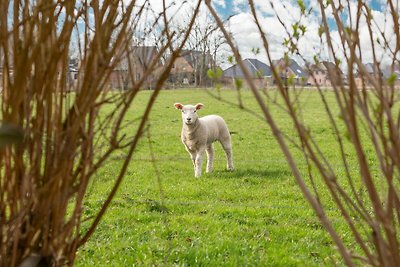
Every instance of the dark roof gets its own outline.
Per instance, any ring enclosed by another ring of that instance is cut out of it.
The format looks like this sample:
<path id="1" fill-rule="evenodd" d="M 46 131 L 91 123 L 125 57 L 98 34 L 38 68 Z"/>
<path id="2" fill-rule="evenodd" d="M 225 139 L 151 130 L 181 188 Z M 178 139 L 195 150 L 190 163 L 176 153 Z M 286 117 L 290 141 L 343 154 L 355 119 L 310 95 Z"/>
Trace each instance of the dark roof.
<path id="1" fill-rule="evenodd" d="M 373 63 L 366 63 L 368 64 L 364 64 L 364 66 L 366 70 L 369 74 L 371 74 L 375 73 L 375 67 Z"/>
<path id="2" fill-rule="evenodd" d="M 375 74 L 379 72 L 384 76 L 382 77 L 388 78 L 390 77 L 392 73 L 390 69 L 388 68 L 382 68 L 382 67 L 378 70 L 374 63 L 366 63 L 368 64 L 364 64 L 364 66 L 366 70 L 369 74 Z M 394 73 L 396 74 L 396 70 Z"/>
<path id="3" fill-rule="evenodd" d="M 389 78 L 392 74 L 389 70 L 385 69 L 382 69 L 381 71 L 383 75 L 385 78 Z M 397 72 L 393 72 L 393 75 L 394 73 L 397 77 L 398 80 L 399 78 L 399 72 L 395 73 Z"/>
<path id="4" fill-rule="evenodd" d="M 78 72 L 79 68 L 79 59 L 77 58 L 70 58 L 69 61 L 68 68 L 70 72 Z"/>
<path id="5" fill-rule="evenodd" d="M 267 76 L 271 76 L 271 70 L 269 66 L 262 62 L 256 59 L 246 59 L 242 61 L 246 68 L 250 73 L 253 78 L 259 78 Z M 240 67 L 239 68 L 239 64 L 236 64 L 223 71 L 223 76 L 225 77 L 240 78 L 245 78 L 244 74 Z"/>
<path id="6" fill-rule="evenodd" d="M 306 77 L 307 75 L 305 71 L 303 69 L 295 60 L 291 59 L 289 61 L 289 67 L 293 72 L 294 73 L 298 76 L 301 77 Z"/>
<path id="7" fill-rule="evenodd" d="M 275 60 L 273 60 L 273 65 L 276 66 L 280 66 L 278 65 L 289 67 L 287 68 L 291 69 L 294 74 L 298 77 L 306 77 L 308 76 L 306 72 L 295 60 L 290 58 L 287 60 L 283 59 Z"/>

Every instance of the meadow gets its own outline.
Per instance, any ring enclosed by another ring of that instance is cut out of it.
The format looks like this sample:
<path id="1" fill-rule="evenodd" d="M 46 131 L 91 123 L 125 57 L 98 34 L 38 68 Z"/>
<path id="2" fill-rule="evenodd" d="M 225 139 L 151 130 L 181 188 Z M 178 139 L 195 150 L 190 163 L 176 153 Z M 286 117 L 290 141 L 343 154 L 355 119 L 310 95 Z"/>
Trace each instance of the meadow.
<path id="1" fill-rule="evenodd" d="M 284 157 L 267 124 L 261 118 L 211 96 L 205 90 L 166 90 L 161 92 L 151 113 L 148 132 L 142 138 L 117 195 L 92 238 L 78 252 L 76 266 L 158 266 L 162 265 L 193 266 L 323 266 L 343 263 L 330 238 L 303 197 L 288 167 Z M 205 105 L 198 115 L 218 114 L 225 118 L 232 133 L 235 172 L 225 171 L 225 156 L 220 145 L 216 144 L 214 173 L 205 174 L 205 162 L 203 166 L 203 176 L 195 179 L 191 161 L 180 140 L 181 123 L 181 113 L 172 106 L 176 102 L 195 104 L 200 101 Z M 304 91 L 300 96 L 304 119 L 312 125 L 316 140 L 323 141 L 323 149 L 334 159 L 337 148 L 319 97 L 316 91 Z M 113 157 L 97 174 L 91 185 L 83 213 L 89 218 L 98 210 L 110 189 L 121 165 L 120 160 L 124 153 Z M 127 121 L 135 128 L 136 113 L 144 108 L 143 104 L 150 96 L 151 91 L 142 91 L 132 106 Z M 271 103 L 271 109 L 284 132 L 295 137 L 292 124 L 283 111 Z M 345 239 L 348 234 L 337 210 L 332 206 L 328 213 L 335 218 L 334 225 Z M 242 91 L 243 104 L 257 114 L 262 115 L 250 92 Z M 237 102 L 237 92 L 222 89 L 221 94 L 224 100 Z M 333 93 L 327 92 L 328 101 L 333 102 Z M 298 152 L 298 161 L 303 160 Z M 328 195 L 324 196 L 329 204 Z"/>

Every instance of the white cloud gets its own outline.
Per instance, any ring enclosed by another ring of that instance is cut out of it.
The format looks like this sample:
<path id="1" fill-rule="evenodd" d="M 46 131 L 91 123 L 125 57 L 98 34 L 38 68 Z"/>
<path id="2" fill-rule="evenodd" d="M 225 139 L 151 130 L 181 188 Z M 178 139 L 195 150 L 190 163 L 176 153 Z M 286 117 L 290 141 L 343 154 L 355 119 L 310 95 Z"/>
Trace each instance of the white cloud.
<path id="1" fill-rule="evenodd" d="M 270 52 L 273 59 L 281 58 L 287 49 L 282 44 L 283 40 L 288 37 L 287 31 L 291 34 L 293 31 L 291 25 L 300 19 L 301 15 L 300 9 L 296 1 L 285 0 L 281 1 L 275 0 L 254 0 L 260 22 L 269 42 Z M 249 9 L 242 8 L 248 1 L 236 0 L 234 3 L 235 11 L 240 11 L 238 14 L 231 18 L 229 27 L 242 54 L 243 58 L 251 57 L 255 57 L 267 63 L 266 53 L 261 49 L 261 53 L 255 56 L 251 49 L 256 48 L 263 48 L 260 36 Z M 328 50 L 325 36 L 321 40 L 318 34 L 322 19 L 317 0 L 311 0 L 310 5 L 313 9 L 309 16 L 301 18 L 301 24 L 306 26 L 306 32 L 304 36 L 300 38 L 298 44 L 299 52 L 307 61 L 313 61 L 313 56 L 317 55 L 320 59 L 333 61 L 332 53 Z M 372 38 L 376 53 L 379 61 L 388 62 L 390 58 L 388 54 L 388 49 L 385 49 L 375 41 L 379 38 L 382 45 L 384 37 L 392 49 L 395 47 L 395 38 L 392 18 L 388 11 L 372 10 L 373 20 L 372 28 L 373 32 Z M 372 62 L 372 45 L 367 23 L 365 17 L 360 18 L 359 35 L 361 46 L 362 58 L 364 63 Z M 347 48 L 343 49 L 340 37 L 335 25 L 331 8 L 326 8 L 325 13 L 329 21 L 331 39 L 337 57 L 344 63 L 344 54 L 349 52 Z M 342 18 L 347 18 L 344 26 L 354 28 L 358 9 L 356 1 L 352 0 L 350 1 L 350 15 L 346 7 L 343 11 Z M 350 23 L 349 14 L 352 18 L 352 26 Z M 336 6 L 338 6 L 339 1 L 335 0 Z M 383 37 L 379 32 L 384 32 Z M 386 5 L 383 1 L 381 5 Z"/>
<path id="2" fill-rule="evenodd" d="M 225 0 L 214 0 L 213 3 L 215 5 L 219 6 L 223 8 L 226 8 L 226 5 Z"/>
<path id="3" fill-rule="evenodd" d="M 269 43 L 270 52 L 272 59 L 277 59 L 282 57 L 287 49 L 281 44 L 289 37 L 287 32 L 291 33 L 293 31 L 291 25 L 300 19 L 300 8 L 295 4 L 290 1 L 281 1 L 275 0 L 268 2 L 261 0 L 255 0 L 255 5 L 257 9 L 257 15 L 263 30 L 266 34 L 267 39 Z M 239 48 L 244 58 L 257 58 L 265 62 L 268 62 L 265 50 L 258 30 L 253 17 L 249 12 L 242 12 L 230 19 L 229 29 L 232 33 Z M 307 30 L 305 36 L 299 41 L 298 46 L 302 54 L 313 55 L 315 54 L 314 48 L 319 46 L 318 30 L 319 26 L 318 18 L 313 17 L 308 18 L 302 18 L 302 22 L 307 26 Z M 260 48 L 260 54 L 255 56 L 252 51 L 253 48 Z M 271 2 L 275 10 L 271 8 Z"/>

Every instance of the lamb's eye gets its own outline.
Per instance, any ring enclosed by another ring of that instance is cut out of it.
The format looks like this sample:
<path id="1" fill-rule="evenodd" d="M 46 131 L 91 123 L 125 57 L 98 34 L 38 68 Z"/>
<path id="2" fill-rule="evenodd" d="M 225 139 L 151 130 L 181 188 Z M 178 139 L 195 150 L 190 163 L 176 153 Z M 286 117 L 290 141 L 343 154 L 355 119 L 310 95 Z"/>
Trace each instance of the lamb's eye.
<path id="1" fill-rule="evenodd" d="M 196 111 L 198 110 L 194 110 L 194 113 L 198 112 Z"/>
<path id="2" fill-rule="evenodd" d="M 183 109 L 181 112 L 184 113 Z"/>

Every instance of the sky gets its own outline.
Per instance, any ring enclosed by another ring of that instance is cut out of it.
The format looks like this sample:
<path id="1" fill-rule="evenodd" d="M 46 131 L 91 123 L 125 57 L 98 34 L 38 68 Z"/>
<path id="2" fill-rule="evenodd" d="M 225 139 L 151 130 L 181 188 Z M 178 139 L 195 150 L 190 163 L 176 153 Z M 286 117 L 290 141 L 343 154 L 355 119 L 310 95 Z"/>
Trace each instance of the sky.
<path id="1" fill-rule="evenodd" d="M 228 20 L 227 25 L 235 39 L 236 44 L 239 48 L 243 58 L 256 58 L 264 62 L 268 62 L 259 34 L 248 6 L 248 0 L 214 0 L 213 5 L 218 12 L 221 18 Z M 292 31 L 291 25 L 297 21 L 300 17 L 300 9 L 296 0 L 254 0 L 258 15 L 270 45 L 270 51 L 273 59 L 281 58 L 287 50 L 282 44 L 284 40 L 288 36 L 286 31 L 277 18 L 277 15 L 291 33 Z M 307 28 L 305 35 L 299 40 L 298 45 L 300 53 L 304 56 L 291 55 L 300 63 L 304 64 L 304 59 L 312 62 L 315 55 L 321 60 L 333 61 L 333 58 L 330 52 L 326 49 L 325 40 L 321 43 L 318 33 L 321 23 L 321 12 L 317 10 L 318 4 L 318 0 L 303 0 L 308 10 L 311 6 L 313 8 L 309 16 L 300 20 Z M 373 16 L 374 24 L 373 28 L 374 32 L 373 38 L 379 61 L 389 64 L 391 57 L 385 49 L 378 44 L 377 39 L 384 40 L 379 32 L 384 31 L 390 47 L 394 48 L 396 41 L 393 32 L 393 21 L 388 11 L 387 2 L 382 0 L 364 0 L 370 9 Z M 360 38 L 362 46 L 362 58 L 364 63 L 372 62 L 373 58 L 371 44 L 366 20 L 362 19 L 360 25 Z M 333 43 L 336 48 L 337 54 L 343 62 L 345 49 L 341 49 L 340 38 L 332 13 L 327 9 L 328 22 Z M 357 11 L 356 0 L 349 0 L 350 4 L 350 11 L 345 9 L 342 16 L 343 21 L 345 25 L 351 27 L 350 17 L 356 17 Z M 253 51 L 260 47 L 260 51 L 257 55 Z M 400 5 L 399 0 L 397 0 L 397 5 Z M 270 6 L 272 2 L 274 9 Z"/>

